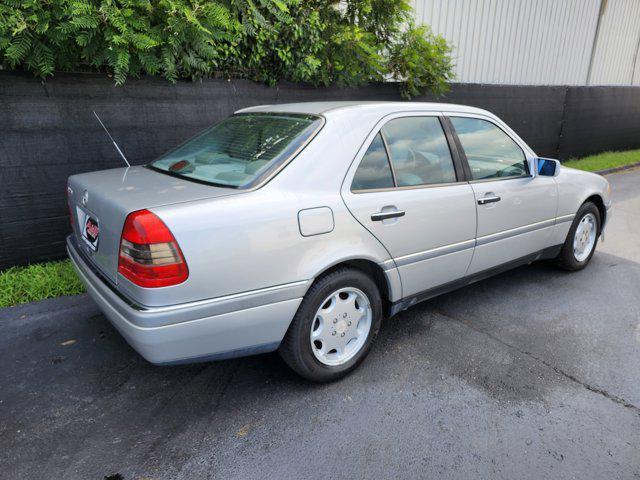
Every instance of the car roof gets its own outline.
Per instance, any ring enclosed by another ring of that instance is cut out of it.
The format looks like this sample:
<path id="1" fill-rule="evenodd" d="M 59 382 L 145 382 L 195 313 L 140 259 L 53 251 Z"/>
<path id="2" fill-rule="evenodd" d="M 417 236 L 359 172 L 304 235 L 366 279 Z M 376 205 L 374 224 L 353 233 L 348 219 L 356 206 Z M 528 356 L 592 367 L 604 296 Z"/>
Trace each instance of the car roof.
<path id="1" fill-rule="evenodd" d="M 425 102 L 359 101 L 327 101 L 325 102 L 308 102 L 262 105 L 245 108 L 237 111 L 234 113 L 263 112 L 284 112 L 321 115 L 325 115 L 332 112 L 350 110 L 356 113 L 358 110 L 365 109 L 369 111 L 374 110 L 378 110 L 382 114 L 387 114 L 396 112 L 417 111 L 440 111 L 481 114 L 495 117 L 492 113 L 478 108 L 469 106 L 445 103 Z"/>

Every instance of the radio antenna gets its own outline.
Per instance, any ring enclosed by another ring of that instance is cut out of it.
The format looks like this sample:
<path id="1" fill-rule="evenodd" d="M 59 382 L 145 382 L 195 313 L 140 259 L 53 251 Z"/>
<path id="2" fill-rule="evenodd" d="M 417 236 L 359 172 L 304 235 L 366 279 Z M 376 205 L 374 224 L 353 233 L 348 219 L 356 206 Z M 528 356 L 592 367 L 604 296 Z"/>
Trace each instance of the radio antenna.
<path id="1" fill-rule="evenodd" d="M 118 152 L 128 167 L 130 167 L 131 166 L 127 159 L 121 150 L 116 142 L 113 138 L 104 124 L 101 120 L 97 113 L 94 110 L 93 113 L 96 118 L 102 127 L 105 131 L 109 138 L 112 142 L 115 148 Z"/>

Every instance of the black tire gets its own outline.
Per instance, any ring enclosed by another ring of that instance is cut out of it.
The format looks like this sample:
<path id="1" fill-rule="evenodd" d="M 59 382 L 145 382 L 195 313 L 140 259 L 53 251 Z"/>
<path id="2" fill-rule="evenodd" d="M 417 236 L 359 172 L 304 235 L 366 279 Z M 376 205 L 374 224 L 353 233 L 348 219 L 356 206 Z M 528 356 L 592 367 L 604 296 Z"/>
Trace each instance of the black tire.
<path id="1" fill-rule="evenodd" d="M 317 279 L 305 295 L 279 348 L 280 355 L 284 360 L 296 373 L 309 380 L 316 382 L 326 382 L 336 380 L 343 377 L 356 368 L 369 352 L 380 327 L 383 315 L 383 310 L 381 296 L 376 284 L 368 275 L 359 270 L 345 267 L 333 271 Z M 310 340 L 311 329 L 316 313 L 325 299 L 335 291 L 346 287 L 355 287 L 367 296 L 372 310 L 372 320 L 370 330 L 365 342 L 357 354 L 342 365 L 330 366 L 319 361 L 313 353 Z"/>
<path id="2" fill-rule="evenodd" d="M 559 267 L 565 270 L 572 271 L 577 271 L 586 267 L 590 261 L 596 249 L 601 229 L 601 219 L 600 212 L 596 205 L 591 202 L 585 202 L 579 209 L 570 228 L 560 253 L 556 260 Z M 596 221 L 596 235 L 595 242 L 591 251 L 587 258 L 582 261 L 578 261 L 574 254 L 573 242 L 576 231 L 580 222 L 588 214 L 594 214 Z"/>

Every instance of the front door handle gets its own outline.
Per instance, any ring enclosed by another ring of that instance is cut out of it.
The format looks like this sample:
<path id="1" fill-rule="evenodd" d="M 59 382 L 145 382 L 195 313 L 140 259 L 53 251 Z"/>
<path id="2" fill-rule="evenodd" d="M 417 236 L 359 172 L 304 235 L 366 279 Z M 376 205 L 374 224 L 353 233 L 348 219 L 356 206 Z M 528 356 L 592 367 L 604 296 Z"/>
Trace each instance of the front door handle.
<path id="1" fill-rule="evenodd" d="M 378 212 L 371 215 L 371 220 L 374 221 L 382 221 L 388 219 L 394 218 L 401 217 L 405 215 L 405 211 L 395 210 L 396 211 L 392 211 Z"/>
<path id="2" fill-rule="evenodd" d="M 497 202 L 501 200 L 501 197 L 496 195 L 491 194 L 493 195 L 488 195 L 481 198 L 476 201 L 480 205 Z"/>

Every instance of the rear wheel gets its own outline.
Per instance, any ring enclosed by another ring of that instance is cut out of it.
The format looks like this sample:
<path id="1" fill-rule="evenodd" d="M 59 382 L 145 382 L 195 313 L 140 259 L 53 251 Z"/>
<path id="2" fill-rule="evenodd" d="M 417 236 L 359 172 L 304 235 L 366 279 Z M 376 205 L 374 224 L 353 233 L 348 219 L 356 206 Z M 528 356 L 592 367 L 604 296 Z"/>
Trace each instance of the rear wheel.
<path id="1" fill-rule="evenodd" d="M 561 251 L 557 259 L 560 267 L 567 270 L 576 271 L 585 268 L 591 259 L 595 251 L 600 233 L 600 213 L 596 205 L 590 202 L 586 202 L 578 210 Z"/>
<path id="2" fill-rule="evenodd" d="M 300 375 L 310 380 L 321 382 L 335 380 L 342 377 L 354 369 L 368 353 L 380 327 L 383 313 L 380 293 L 374 281 L 364 273 L 358 270 L 347 268 L 341 268 L 318 279 L 306 294 L 280 346 L 280 354 L 287 364 Z"/>

